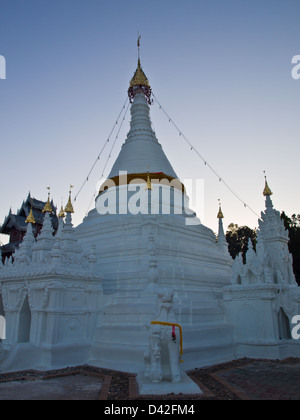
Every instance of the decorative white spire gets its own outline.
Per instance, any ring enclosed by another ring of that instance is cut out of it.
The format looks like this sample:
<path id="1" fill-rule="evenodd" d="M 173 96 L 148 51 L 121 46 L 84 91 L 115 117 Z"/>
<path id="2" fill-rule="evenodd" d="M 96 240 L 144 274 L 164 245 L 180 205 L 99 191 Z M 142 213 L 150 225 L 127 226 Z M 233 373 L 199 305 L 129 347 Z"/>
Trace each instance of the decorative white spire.
<path id="1" fill-rule="evenodd" d="M 219 211 L 217 217 L 219 221 L 218 240 L 217 244 L 220 249 L 225 252 L 228 253 L 228 244 L 226 240 L 225 233 L 224 234 L 223 220 L 224 216 L 221 207 L 221 203 L 219 199 Z"/>
<path id="2" fill-rule="evenodd" d="M 144 175 L 149 171 L 149 166 L 151 169 L 151 174 L 164 174 L 172 178 L 178 178 L 175 172 L 162 149 L 162 147 L 159 143 L 152 127 L 150 116 L 151 92 L 150 84 L 141 66 L 140 55 L 140 36 L 138 36 L 138 65 L 135 73 L 130 83 L 128 94 L 132 104 L 131 109 L 131 114 L 130 131 L 118 157 L 108 177 L 110 180 L 119 176 L 120 172 L 127 172 L 127 174 Z M 143 175 L 142 179 L 146 178 Z"/>
<path id="3" fill-rule="evenodd" d="M 28 223 L 27 227 L 27 231 L 19 248 L 16 252 L 14 256 L 15 264 L 18 265 L 24 264 L 28 264 L 32 256 L 32 247 L 35 242 L 35 238 L 33 232 L 32 223 L 30 222 L 26 222 Z"/>
<path id="4" fill-rule="evenodd" d="M 270 208 L 271 210 L 273 207 L 273 203 L 271 199 L 271 195 L 273 195 L 273 193 L 270 188 L 268 184 L 267 179 L 266 173 L 264 170 L 265 178 L 265 187 L 263 193 L 263 194 L 266 198 L 266 208 Z"/>
<path id="5" fill-rule="evenodd" d="M 34 262 L 44 261 L 50 259 L 50 254 L 54 241 L 54 235 L 53 237 L 54 230 L 52 224 L 51 217 L 50 215 L 53 211 L 50 201 L 50 187 L 48 187 L 49 192 L 48 195 L 48 200 L 43 210 L 45 214 L 43 224 L 42 230 L 35 243 L 32 248 L 33 254 L 33 258 Z"/>
<path id="6" fill-rule="evenodd" d="M 140 93 L 135 96 L 131 109 L 131 116 L 130 131 L 117 159 L 108 177 L 109 178 L 118 177 L 120 172 L 126 172 L 129 174 L 147 174 L 150 166 L 152 174 L 161 173 L 176 179 L 178 178 L 176 174 L 157 139 L 152 127 L 150 117 L 150 109 L 145 97 L 143 94 Z"/>

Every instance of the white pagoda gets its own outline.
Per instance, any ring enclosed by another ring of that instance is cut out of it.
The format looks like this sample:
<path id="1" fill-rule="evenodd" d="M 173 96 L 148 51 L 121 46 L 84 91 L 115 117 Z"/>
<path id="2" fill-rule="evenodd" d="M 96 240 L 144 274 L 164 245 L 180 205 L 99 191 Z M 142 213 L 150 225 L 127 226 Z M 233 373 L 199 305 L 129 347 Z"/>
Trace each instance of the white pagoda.
<path id="1" fill-rule="evenodd" d="M 145 371 L 150 379 L 161 380 L 168 375 L 178 382 L 178 370 L 164 368 L 173 357 L 170 342 L 177 343 L 183 370 L 231 360 L 237 357 L 275 357 L 300 356 L 300 344 L 291 338 L 292 318 L 299 313 L 300 295 L 292 270 L 292 261 L 287 247 L 288 239 L 281 220 L 270 199 L 270 193 L 266 188 L 267 208 L 260 222 L 257 251 L 249 249 L 246 266 L 238 257 L 235 263 L 229 255 L 222 222 L 223 214 L 220 206 L 218 241 L 212 230 L 204 226 L 193 211 L 189 208 L 185 188 L 165 154 L 153 131 L 150 118 L 151 87 L 138 59 L 137 69 L 130 83 L 131 119 L 130 130 L 106 182 L 101 186 L 94 208 L 77 228 L 73 228 L 71 218 L 73 208 L 70 197 L 65 213 L 61 211 L 58 232 L 54 237 L 50 219 L 51 207 L 49 199 L 45 209 L 45 221 L 41 235 L 35 240 L 32 234 L 33 216 L 27 217 L 28 231 L 23 243 L 12 260 L 0 267 L 0 315 L 6 318 L 6 339 L 0 343 L 0 371 L 33 368 L 47 369 L 87 363 L 93 365 L 133 372 Z"/>

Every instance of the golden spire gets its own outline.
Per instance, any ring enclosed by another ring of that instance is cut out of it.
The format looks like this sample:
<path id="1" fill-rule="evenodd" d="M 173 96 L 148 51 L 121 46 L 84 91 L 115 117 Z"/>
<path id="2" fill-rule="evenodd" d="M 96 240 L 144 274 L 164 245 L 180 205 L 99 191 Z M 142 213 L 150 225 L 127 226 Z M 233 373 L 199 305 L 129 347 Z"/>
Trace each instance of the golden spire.
<path id="1" fill-rule="evenodd" d="M 48 191 L 49 190 L 47 203 L 46 204 L 43 210 L 43 213 L 50 212 L 48 213 L 52 213 L 53 211 L 50 201 L 50 187 L 47 187 Z"/>
<path id="2" fill-rule="evenodd" d="M 29 214 L 27 218 L 26 219 L 25 223 L 29 224 L 28 223 L 34 224 L 36 223 L 34 217 L 32 208 L 32 206 Z"/>
<path id="3" fill-rule="evenodd" d="M 138 65 L 134 75 L 130 82 L 130 85 L 128 90 L 128 94 L 130 101 L 132 104 L 136 95 L 141 93 L 145 95 L 146 98 L 149 105 L 150 105 L 154 102 L 151 98 L 152 92 L 150 84 L 143 70 L 142 71 L 140 56 L 140 39 L 141 37 L 138 33 L 138 39 L 137 43 L 138 49 Z"/>
<path id="4" fill-rule="evenodd" d="M 138 57 L 140 60 L 140 42 L 141 36 L 138 31 L 138 38 L 137 42 L 138 52 Z"/>
<path id="5" fill-rule="evenodd" d="M 224 217 L 221 207 L 221 203 L 219 198 L 218 202 L 219 200 L 219 212 L 217 216 L 218 219 L 223 219 Z"/>
<path id="6" fill-rule="evenodd" d="M 263 192 L 263 194 L 266 198 L 266 196 L 270 196 L 273 195 L 273 194 L 268 184 L 266 174 L 264 170 L 265 176 L 265 188 Z"/>
<path id="7" fill-rule="evenodd" d="M 134 75 L 130 82 L 130 86 L 128 90 L 128 94 L 130 99 L 130 102 L 133 103 L 134 98 L 136 94 L 141 93 L 143 93 L 147 99 L 148 104 L 150 105 L 154 102 L 151 99 L 152 92 L 150 84 L 143 70 L 142 71 L 140 56 L 140 41 L 141 37 L 138 33 L 138 39 L 137 43 L 138 49 L 138 65 Z"/>
<path id="8" fill-rule="evenodd" d="M 130 82 L 130 87 L 141 86 L 150 87 L 150 84 L 141 66 L 140 57 L 138 60 L 138 66 L 134 75 Z"/>
<path id="9" fill-rule="evenodd" d="M 61 205 L 61 209 L 59 214 L 58 217 L 59 218 L 65 218 L 65 213 L 63 207 L 63 205 Z"/>
<path id="10" fill-rule="evenodd" d="M 69 199 L 66 207 L 65 210 L 66 213 L 74 213 L 74 209 L 72 204 L 71 195 L 71 190 L 73 187 L 71 184 L 69 194 Z"/>
<path id="11" fill-rule="evenodd" d="M 137 43 L 138 51 L 138 66 L 134 75 L 130 83 L 130 87 L 139 86 L 143 86 L 150 87 L 149 81 L 148 80 L 143 70 L 142 70 L 140 58 L 140 42 L 141 36 L 138 32 L 138 39 Z"/>

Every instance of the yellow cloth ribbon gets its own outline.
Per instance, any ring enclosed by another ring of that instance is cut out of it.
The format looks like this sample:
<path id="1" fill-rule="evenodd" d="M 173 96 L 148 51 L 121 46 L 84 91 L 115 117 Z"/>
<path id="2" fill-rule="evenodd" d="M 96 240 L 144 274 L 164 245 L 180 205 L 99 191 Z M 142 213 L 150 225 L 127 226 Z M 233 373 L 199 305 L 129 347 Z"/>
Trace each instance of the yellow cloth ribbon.
<path id="1" fill-rule="evenodd" d="M 179 328 L 180 332 L 180 354 L 183 355 L 183 340 L 182 329 L 181 325 L 172 323 L 156 321 L 152 321 L 151 324 L 152 325 L 158 325 L 169 326 L 173 327 L 174 326 Z"/>

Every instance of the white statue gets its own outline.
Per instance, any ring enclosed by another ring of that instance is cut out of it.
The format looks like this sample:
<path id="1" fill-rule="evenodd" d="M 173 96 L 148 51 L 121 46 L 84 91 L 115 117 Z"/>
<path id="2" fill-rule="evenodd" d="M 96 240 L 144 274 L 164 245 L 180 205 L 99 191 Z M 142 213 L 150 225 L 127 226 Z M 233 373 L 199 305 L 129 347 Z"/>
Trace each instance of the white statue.
<path id="1" fill-rule="evenodd" d="M 145 355 L 145 364 L 146 366 L 145 377 L 148 378 L 153 382 L 171 381 L 175 383 L 181 381 L 182 377 L 180 369 L 180 336 L 176 332 L 175 326 L 176 322 L 173 306 L 174 302 L 174 292 L 171 290 L 164 290 L 158 294 L 159 302 L 158 312 L 153 321 L 154 322 L 149 329 L 150 330 L 149 337 L 149 350 Z"/>

